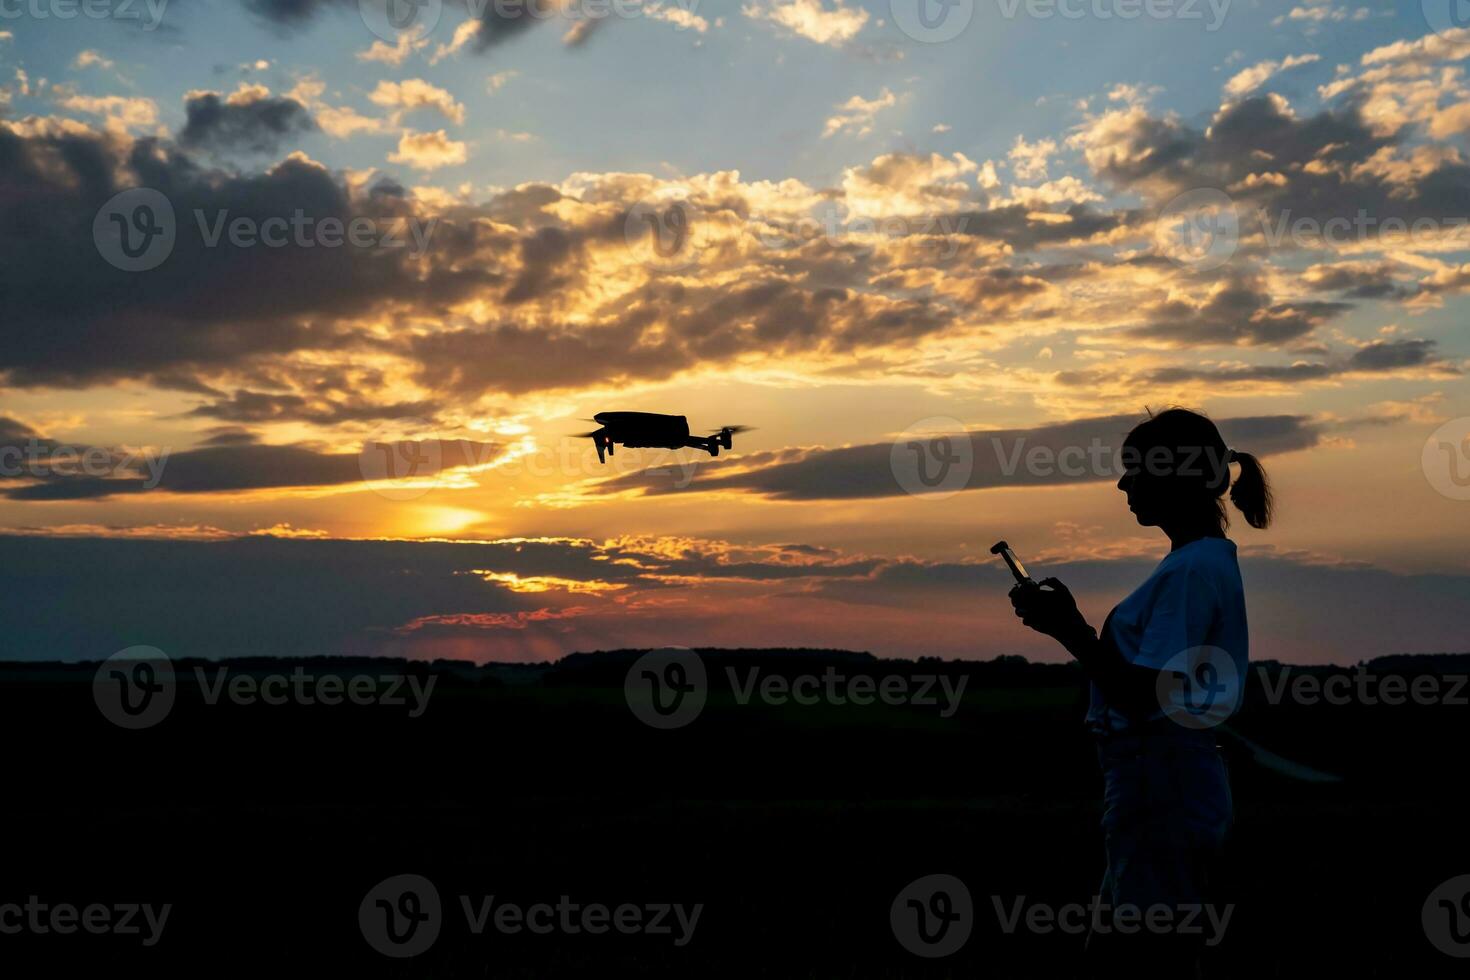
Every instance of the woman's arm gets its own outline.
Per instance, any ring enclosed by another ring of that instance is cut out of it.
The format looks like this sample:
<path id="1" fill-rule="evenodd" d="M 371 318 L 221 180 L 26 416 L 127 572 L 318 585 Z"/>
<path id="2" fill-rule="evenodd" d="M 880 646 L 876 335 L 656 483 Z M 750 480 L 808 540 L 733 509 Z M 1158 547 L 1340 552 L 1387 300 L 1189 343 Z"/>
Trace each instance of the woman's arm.
<path id="1" fill-rule="evenodd" d="M 1129 717 L 1145 719 L 1159 709 L 1158 688 L 1159 670 L 1130 664 L 1106 635 L 1100 637 L 1081 614 L 1070 591 L 1056 578 L 1047 578 L 1039 585 L 1017 585 L 1010 594 L 1014 609 L 1025 625 L 1057 640 L 1081 665 L 1088 676 L 1099 688 L 1108 704 Z"/>

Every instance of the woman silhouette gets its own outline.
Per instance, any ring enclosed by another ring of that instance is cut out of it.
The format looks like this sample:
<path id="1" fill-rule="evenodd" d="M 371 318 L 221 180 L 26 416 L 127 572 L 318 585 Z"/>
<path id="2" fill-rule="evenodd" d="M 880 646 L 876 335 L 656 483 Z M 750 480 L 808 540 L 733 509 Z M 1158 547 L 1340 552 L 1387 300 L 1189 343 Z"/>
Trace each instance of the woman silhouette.
<path id="1" fill-rule="evenodd" d="M 1099 905 L 1087 946 L 1097 976 L 1197 977 L 1199 942 L 1211 921 L 1202 911 L 1208 873 L 1230 823 L 1232 806 L 1227 774 L 1210 730 L 1237 706 L 1248 662 L 1246 610 L 1235 545 L 1226 536 L 1225 492 L 1254 528 L 1268 526 L 1273 505 L 1266 473 L 1253 455 L 1228 449 L 1213 421 L 1199 414 L 1175 407 L 1141 423 L 1126 437 L 1121 455 L 1125 471 L 1118 483 L 1140 525 L 1159 527 L 1170 540 L 1171 550 L 1141 585 L 1113 609 L 1099 634 L 1085 621 L 1068 589 L 1055 579 L 1015 587 L 1011 603 L 1026 626 L 1056 639 L 1080 662 L 1092 683 L 1087 725 L 1096 742 L 1104 780 L 1102 827 L 1107 858 Z M 1146 925 L 1148 909 L 1161 904 L 1173 911 L 1169 926 Z M 1122 925 L 1122 911 L 1131 916 L 1136 930 L 1128 934 L 1112 927 L 1108 913 Z M 1195 931 L 1180 928 L 1192 905 L 1196 909 Z M 1232 462 L 1241 469 L 1232 486 Z"/>

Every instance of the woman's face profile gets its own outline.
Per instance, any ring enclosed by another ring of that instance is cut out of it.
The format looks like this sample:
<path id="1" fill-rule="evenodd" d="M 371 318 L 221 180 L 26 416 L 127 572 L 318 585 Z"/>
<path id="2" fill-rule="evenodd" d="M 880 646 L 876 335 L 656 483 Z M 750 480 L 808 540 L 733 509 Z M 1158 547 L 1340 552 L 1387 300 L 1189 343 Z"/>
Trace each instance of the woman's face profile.
<path id="1" fill-rule="evenodd" d="M 1128 506 L 1141 526 L 1159 526 L 1166 517 L 1170 500 L 1168 481 L 1159 474 L 1149 472 L 1142 454 L 1136 447 L 1125 447 L 1125 471 L 1117 484 L 1118 489 L 1125 493 Z"/>
<path id="2" fill-rule="evenodd" d="M 1158 480 L 1147 475 L 1141 467 L 1130 467 L 1120 479 L 1117 485 L 1125 494 L 1129 508 L 1141 526 L 1156 526 L 1160 523 L 1158 512 Z"/>

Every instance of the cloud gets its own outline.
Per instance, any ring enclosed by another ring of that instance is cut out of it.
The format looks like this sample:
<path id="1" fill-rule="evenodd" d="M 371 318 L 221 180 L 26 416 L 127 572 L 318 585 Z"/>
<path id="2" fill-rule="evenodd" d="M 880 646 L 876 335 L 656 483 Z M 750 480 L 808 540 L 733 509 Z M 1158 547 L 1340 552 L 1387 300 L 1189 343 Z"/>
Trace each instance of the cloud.
<path id="1" fill-rule="evenodd" d="M 419 170 L 432 170 L 464 163 L 468 157 L 466 144 L 449 138 L 443 129 L 429 132 L 405 132 L 400 139 L 397 150 L 389 155 L 388 161 L 405 164 Z"/>
<path id="2" fill-rule="evenodd" d="M 1271 23 L 1278 27 L 1287 22 L 1303 22 L 1313 26 L 1328 22 L 1360 21 L 1368 19 L 1372 12 L 1366 7 L 1339 6 L 1332 0 L 1307 0 L 1304 5 L 1294 7 L 1287 13 L 1274 18 Z"/>
<path id="3" fill-rule="evenodd" d="M 247 5 L 260 16 L 279 25 L 300 25 L 311 19 L 321 8 L 335 6 L 347 7 L 350 0 L 247 0 Z"/>
<path id="4" fill-rule="evenodd" d="M 851 132 L 858 136 L 864 136 L 872 133 L 873 123 L 877 113 L 897 104 L 897 98 L 886 86 L 877 97 L 869 101 L 856 94 L 837 107 L 833 115 L 826 120 L 823 131 L 823 137 L 829 137 L 842 132 Z"/>
<path id="5" fill-rule="evenodd" d="M 1131 228 L 1144 226 L 1147 222 L 1146 215 L 1131 211 L 1101 211 L 1084 204 L 1073 204 L 1061 212 L 1040 216 L 1028 207 L 1018 203 L 1002 205 L 984 210 L 968 211 L 957 216 L 959 233 L 1005 244 L 1021 252 L 1044 247 L 1086 243 L 1105 238 Z"/>
<path id="6" fill-rule="evenodd" d="M 965 179 L 977 171 L 976 164 L 960 153 L 950 155 L 895 152 L 881 155 L 865 165 L 850 167 L 843 171 L 841 186 L 844 203 L 853 213 L 870 217 L 893 215 L 931 215 L 951 212 L 977 202 L 976 190 Z"/>
<path id="7" fill-rule="evenodd" d="M 313 222 L 367 220 L 388 232 L 420 219 L 401 190 L 382 182 L 354 191 L 319 165 L 295 156 L 262 173 L 238 175 L 204 169 L 182 152 L 153 140 L 133 142 L 58 123 L 20 126 L 0 121 L 0 181 L 16 191 L 0 200 L 0 225 L 35 229 L 26 237 L 0 237 L 0 263 L 13 290 L 7 298 L 7 343 L 0 346 L 0 377 L 13 386 L 87 386 L 129 376 L 209 392 L 200 378 L 235 371 L 253 359 L 278 356 L 305 349 L 345 351 L 355 345 L 352 335 L 334 324 L 355 315 L 384 315 L 407 304 L 429 311 L 497 281 L 496 272 L 478 266 L 423 268 L 413 262 L 407 248 L 208 247 L 193 214 L 260 222 L 298 215 Z M 177 239 L 165 263 L 141 276 L 107 265 L 92 240 L 91 225 L 102 206 L 118 192 L 133 185 L 164 189 L 176 215 Z M 469 255 L 476 249 L 474 230 L 440 228 L 426 246 Z"/>
<path id="8" fill-rule="evenodd" d="M 586 489 L 597 496 L 632 491 L 648 495 L 738 491 L 778 500 L 845 500 L 904 496 L 910 492 L 900 481 L 894 459 L 908 460 L 913 449 L 890 441 L 836 449 L 792 449 L 700 463 L 693 475 L 666 466 L 598 481 Z M 1113 416 L 1064 422 L 1034 428 L 953 433 L 951 439 L 967 442 L 969 450 L 959 452 L 972 466 L 963 490 L 1114 481 L 1121 475 L 1119 451 L 1125 434 L 1142 419 L 1136 416 Z M 1217 420 L 1227 443 L 1262 456 L 1311 448 L 1322 438 L 1321 425 L 1301 416 L 1261 416 Z M 1026 465 L 1028 454 L 1039 451 L 1051 454 L 1052 463 L 1044 467 Z"/>
<path id="9" fill-rule="evenodd" d="M 0 121 L 0 177 L 19 192 L 0 202 L 0 221 L 41 229 L 25 246 L 0 252 L 13 292 L 12 344 L 0 347 L 0 378 L 13 387 L 89 386 L 136 378 L 200 398 L 202 418 L 304 422 L 332 429 L 391 405 L 436 418 L 447 404 L 480 411 L 518 394 L 659 381 L 692 371 L 800 369 L 821 378 L 950 378 L 974 366 L 994 370 L 993 350 L 1050 347 L 1063 379 L 1017 377 L 1108 412 L 1117 403 L 1110 387 L 1086 392 L 1064 382 L 1111 345 L 1147 348 L 1147 368 L 1199 367 L 1212 348 L 1301 349 L 1383 285 L 1312 272 L 1286 279 L 1248 232 L 1236 262 L 1211 276 L 1185 270 L 1152 250 L 1155 196 L 1204 176 L 1259 176 L 1241 195 L 1241 208 L 1280 201 L 1314 210 L 1348 202 L 1338 177 L 1308 185 L 1311 163 L 1347 168 L 1348 180 L 1412 210 L 1446 209 L 1465 193 L 1449 159 L 1419 159 L 1412 174 L 1369 174 L 1376 157 L 1333 145 L 1344 134 L 1368 132 L 1351 109 L 1300 119 L 1267 97 L 1224 108 L 1206 130 L 1136 107 L 1086 121 L 1076 148 L 1097 178 L 1068 175 L 997 198 L 999 173 L 959 154 L 890 152 L 843 170 L 835 186 L 744 178 L 732 171 L 673 178 L 631 173 L 577 173 L 556 184 L 529 183 L 476 200 L 473 186 L 412 192 L 367 170 L 335 173 L 297 154 L 261 173 L 235 173 L 164 139 L 138 139 L 51 117 Z M 206 248 L 192 214 L 261 220 L 299 211 L 315 221 L 365 219 L 433 230 L 421 250 Z M 179 239 L 166 263 L 142 276 L 107 266 L 91 241 L 90 224 L 105 200 L 132 185 L 165 188 L 179 218 Z M 1402 289 L 1375 298 L 1426 304 L 1470 287 L 1459 266 L 1398 258 L 1389 277 Z M 676 266 L 653 254 L 636 208 L 669 201 L 688 201 L 692 220 Z M 405 141 L 390 159 L 425 170 L 467 160 L 469 145 L 439 132 L 396 132 Z M 308 76 L 288 93 L 329 133 L 382 133 L 392 120 L 332 116 L 321 81 Z M 383 89 L 390 114 L 410 104 L 446 111 L 437 87 L 402 82 Z M 1146 205 L 1107 209 L 1099 199 L 1114 183 Z M 270 93 L 249 87 L 221 103 L 260 104 Z M 1035 335 L 1042 329 L 1091 334 L 1081 345 Z M 279 285 L 271 294 L 250 287 L 266 277 Z"/>
<path id="10" fill-rule="evenodd" d="M 1350 299 L 1400 299 L 1412 296 L 1416 291 L 1399 283 L 1399 273 L 1405 270 L 1391 261 L 1374 262 L 1349 262 L 1313 265 L 1300 274 L 1302 282 L 1316 292 L 1338 292 Z"/>
<path id="11" fill-rule="evenodd" d="M 114 133 L 138 132 L 152 129 L 158 125 L 158 108 L 155 102 L 150 98 L 111 95 L 103 96 L 91 96 L 74 93 L 58 88 L 57 104 L 63 109 L 102 118 L 106 127 Z"/>
<path id="12" fill-rule="evenodd" d="M 1320 55 L 1307 54 L 1299 56 L 1290 56 L 1280 61 L 1268 60 L 1260 62 L 1236 74 L 1226 83 L 1225 93 L 1229 98 L 1238 99 L 1254 91 L 1263 85 L 1273 76 L 1283 71 L 1321 61 Z"/>
<path id="13" fill-rule="evenodd" d="M 94 67 L 101 69 L 111 69 L 115 63 L 95 50 L 88 49 L 78 53 L 73 62 L 73 68 L 84 69 Z"/>
<path id="14" fill-rule="evenodd" d="M 403 114 L 421 108 L 432 108 L 452 122 L 464 123 L 465 107 L 448 92 L 421 79 L 411 78 L 401 82 L 382 80 L 368 97 L 374 104 L 395 110 L 391 121 L 396 125 Z"/>
<path id="15" fill-rule="evenodd" d="M 1470 98 L 1463 67 L 1456 64 L 1470 58 L 1470 28 L 1457 28 L 1412 41 L 1402 41 L 1370 51 L 1360 59 L 1361 70 L 1356 73 L 1341 65 L 1335 79 L 1317 89 L 1325 101 L 1341 100 L 1357 109 L 1377 135 L 1400 139 L 1413 135 L 1405 131 L 1417 128 L 1440 140 L 1464 131 L 1466 124 L 1463 106 Z"/>
<path id="16" fill-rule="evenodd" d="M 1156 117 L 1137 107 L 1092 117 L 1068 142 L 1081 150 L 1096 176 L 1114 189 L 1138 193 L 1159 207 L 1192 190 L 1229 188 L 1241 219 L 1243 239 L 1266 234 L 1282 222 L 1311 221 L 1318 228 L 1345 220 L 1356 229 L 1364 214 L 1375 220 L 1355 242 L 1360 249 L 1373 245 L 1390 219 L 1411 226 L 1422 219 L 1447 227 L 1470 214 L 1470 167 L 1455 148 L 1409 144 L 1412 133 L 1385 131 L 1372 125 L 1359 102 L 1300 118 L 1276 95 L 1250 97 L 1221 108 L 1204 131 L 1193 128 L 1172 116 Z"/>
<path id="17" fill-rule="evenodd" d="M 314 131 L 319 127 L 303 104 L 290 97 L 273 97 L 262 86 L 243 87 L 223 100 L 218 92 L 190 92 L 185 99 L 186 122 L 178 137 L 181 144 L 218 151 L 240 150 L 258 153 L 274 152 L 285 138 Z"/>
<path id="18" fill-rule="evenodd" d="M 677 3 L 673 5 L 653 1 L 644 7 L 645 16 L 672 24 L 679 30 L 691 30 L 700 34 L 706 33 L 710 26 L 709 21 L 695 13 L 692 5 L 687 9 Z"/>
<path id="19" fill-rule="evenodd" d="M 1217 283 L 1197 301 L 1182 296 L 1157 303 L 1145 313 L 1149 322 L 1126 331 L 1131 336 L 1187 347 L 1209 344 L 1240 345 L 1280 345 L 1306 336 L 1319 326 L 1351 309 L 1351 304 L 1310 300 L 1276 302 L 1259 281 L 1238 276 Z"/>
<path id="20" fill-rule="evenodd" d="M 378 485 L 389 486 L 400 474 L 422 480 L 485 468 L 503 457 L 508 445 L 423 431 L 422 419 L 410 427 L 399 413 L 415 406 L 336 405 L 330 414 L 303 404 L 264 405 L 268 397 L 250 393 L 236 397 L 231 406 L 210 406 L 194 414 L 238 421 L 303 420 L 320 424 L 393 420 L 364 437 L 356 452 L 333 452 L 308 444 L 276 445 L 259 443 L 246 428 L 224 427 L 194 448 L 175 452 L 168 448 L 133 449 L 65 446 L 12 419 L 0 417 L 0 456 L 6 467 L 0 475 L 0 496 L 19 501 L 85 500 L 148 493 L 205 494 L 288 488 L 305 489 L 338 488 L 362 490 Z M 412 470 L 398 461 L 412 461 Z"/>
<path id="21" fill-rule="evenodd" d="M 497 92 L 502 88 L 511 80 L 521 74 L 515 70 L 503 70 L 489 75 L 486 80 L 486 89 L 489 93 L 493 94 Z"/>
<path id="22" fill-rule="evenodd" d="M 334 138 L 347 139 L 359 133 L 382 135 L 394 132 L 397 128 L 389 119 L 366 116 L 349 107 L 343 106 L 331 106 L 322 100 L 326 85 L 312 75 L 299 81 L 286 96 L 302 103 L 312 113 L 319 128 Z"/>
<path id="23" fill-rule="evenodd" d="M 192 410 L 189 415 L 231 422 L 257 424 L 288 421 L 330 426 L 342 423 L 413 418 L 432 414 L 434 406 L 426 402 L 379 402 L 359 396 L 358 389 L 364 384 L 381 385 L 383 379 L 374 371 L 347 371 L 327 367 L 320 372 L 318 383 L 308 392 L 260 392 L 244 388 L 235 390 L 230 397 L 217 399 Z"/>
<path id="24" fill-rule="evenodd" d="M 1047 182 L 1035 187 L 1012 186 L 1010 197 L 996 201 L 997 207 L 1016 203 L 1029 211 L 1051 208 L 1064 204 L 1083 204 L 1102 201 L 1104 197 L 1075 177 L 1066 176 L 1056 180 Z"/>
<path id="25" fill-rule="evenodd" d="M 590 38 L 594 31 L 599 29 L 604 21 L 591 18 L 580 18 L 572 21 L 567 28 L 562 37 L 563 44 L 568 47 L 579 47 L 585 44 Z"/>
<path id="26" fill-rule="evenodd" d="M 0 169 L 23 193 L 0 202 L 0 219 L 26 224 L 43 201 L 53 218 L 28 245 L 0 255 L 23 300 L 13 306 L 15 344 L 0 349 L 0 370 L 11 384 L 83 386 L 140 377 L 230 404 L 230 390 L 307 395 L 312 379 L 343 368 L 336 391 L 364 393 L 374 404 L 397 404 L 663 378 L 690 368 L 800 358 L 839 364 L 867 352 L 900 351 L 973 321 L 1016 313 L 1049 294 L 1046 276 L 1005 268 L 1005 250 L 1087 241 L 1125 226 L 1119 218 L 1078 207 L 1039 217 L 1020 206 L 984 211 L 964 155 L 889 154 L 845 173 L 841 188 L 743 181 L 731 172 L 670 181 L 637 174 L 579 175 L 560 187 L 529 184 L 471 205 L 462 194 L 424 198 L 370 175 L 336 175 L 298 155 L 256 175 L 210 170 L 168 143 L 114 138 L 55 123 L 0 124 Z M 193 214 L 261 221 L 299 212 L 311 221 L 368 219 L 380 226 L 433 228 L 420 255 L 396 250 L 206 247 Z M 140 277 L 108 267 L 90 240 L 91 221 L 103 203 L 126 186 L 166 187 L 178 220 L 178 241 L 165 264 Z M 689 254 L 697 277 L 666 276 L 627 229 L 634 203 L 677 193 L 698 207 Z M 840 202 L 854 225 L 814 239 L 795 234 L 787 245 L 767 240 L 769 231 Z M 94 356 L 78 356 L 68 337 L 89 336 Z M 251 287 L 264 276 L 278 282 L 271 294 Z M 405 379 L 388 395 L 389 377 Z"/>
<path id="27" fill-rule="evenodd" d="M 1390 371 L 1407 367 L 1417 367 L 1435 362 L 1434 351 L 1437 342 L 1431 340 L 1411 339 L 1400 341 L 1375 341 L 1355 352 L 1349 362 L 1349 368 L 1375 372 Z"/>
<path id="28" fill-rule="evenodd" d="M 522 2 L 507 2 L 470 4 L 466 9 L 479 12 L 479 18 L 460 22 L 447 41 L 435 45 L 428 59 L 432 65 L 467 48 L 483 53 L 504 42 L 527 33 L 535 25 L 555 20 L 570 21 L 570 27 L 564 40 L 568 47 L 577 47 L 593 29 L 606 22 L 606 17 L 591 16 L 577 19 L 575 5 L 569 0 L 526 0 Z M 351 10 L 356 15 L 360 0 L 247 0 L 248 6 L 280 31 L 301 31 L 324 9 Z M 398 34 L 391 45 L 379 39 L 355 56 L 360 60 L 400 66 L 412 55 L 430 48 L 430 38 L 406 31 Z M 682 8 L 674 17 L 684 21 Z M 384 0 L 375 0 L 380 9 Z"/>
<path id="29" fill-rule="evenodd" d="M 438 45 L 429 60 L 432 65 L 461 50 L 475 37 L 479 30 L 479 22 L 472 19 L 461 22 L 455 29 L 448 43 Z"/>
<path id="30" fill-rule="evenodd" d="M 308 446 L 290 445 L 237 444 L 205 447 L 173 453 L 157 463 L 159 471 L 156 483 L 152 474 L 121 475 L 101 477 L 86 475 L 59 477 L 26 483 L 3 492 L 11 500 L 79 500 L 148 493 L 200 494 L 241 492 L 268 489 L 345 487 L 349 489 L 367 489 L 364 473 L 387 480 L 397 471 L 384 464 L 379 471 L 370 446 L 353 453 L 326 453 Z M 381 444 L 405 458 L 428 460 L 413 472 L 416 478 L 433 478 L 456 469 L 479 466 L 493 462 L 504 449 L 503 445 L 462 440 L 435 440 L 431 446 L 421 442 L 403 441 Z"/>
<path id="31" fill-rule="evenodd" d="M 1415 65 L 1425 67 L 1447 61 L 1463 60 L 1470 55 L 1470 27 L 1461 26 L 1443 31 L 1431 33 L 1414 40 L 1402 40 L 1374 49 L 1362 56 L 1361 63 L 1366 67 Z"/>
<path id="32" fill-rule="evenodd" d="M 1158 385 L 1204 382 L 1212 384 L 1253 384 L 1258 382 L 1297 385 L 1355 375 L 1388 374 L 1413 369 L 1431 369 L 1440 376 L 1451 377 L 1461 374 L 1459 370 L 1446 363 L 1435 354 L 1436 343 L 1430 340 L 1412 339 L 1400 341 L 1375 341 L 1354 351 L 1348 358 L 1334 362 L 1298 362 L 1288 365 L 1253 365 L 1211 368 L 1170 367 L 1152 371 L 1137 379 L 1138 383 Z"/>
<path id="33" fill-rule="evenodd" d="M 1019 135 L 1008 154 L 1016 180 L 1028 180 L 1045 179 L 1048 175 L 1048 165 L 1049 157 L 1057 152 L 1057 143 L 1050 139 L 1043 139 L 1033 143 L 1029 143 Z"/>
<path id="34" fill-rule="evenodd" d="M 821 45 L 840 46 L 855 37 L 866 23 L 869 15 L 865 9 L 846 7 L 842 0 L 832 0 L 831 7 L 825 6 L 823 0 L 754 0 L 742 5 L 740 12 L 749 19 L 773 23 L 787 33 Z"/>
<path id="35" fill-rule="evenodd" d="M 394 44 L 390 45 L 381 40 L 374 41 L 369 48 L 357 53 L 356 58 L 361 61 L 382 63 L 396 67 L 401 66 L 411 54 L 423 49 L 428 45 L 428 41 L 406 32 L 397 35 Z"/>

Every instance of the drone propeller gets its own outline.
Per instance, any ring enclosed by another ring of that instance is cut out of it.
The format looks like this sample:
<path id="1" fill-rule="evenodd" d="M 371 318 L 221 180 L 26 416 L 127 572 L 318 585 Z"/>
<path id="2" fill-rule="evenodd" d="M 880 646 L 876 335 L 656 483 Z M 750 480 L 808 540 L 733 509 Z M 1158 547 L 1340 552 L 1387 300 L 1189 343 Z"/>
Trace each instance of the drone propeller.
<path id="1" fill-rule="evenodd" d="M 595 430 L 597 431 L 569 434 L 568 438 L 575 438 L 594 437 L 600 434 L 601 430 Z"/>
<path id="2" fill-rule="evenodd" d="M 725 426 L 712 430 L 712 434 L 720 434 L 724 432 L 728 432 L 732 434 L 737 434 L 753 430 L 757 427 L 741 425 L 732 425 L 730 426 Z"/>

